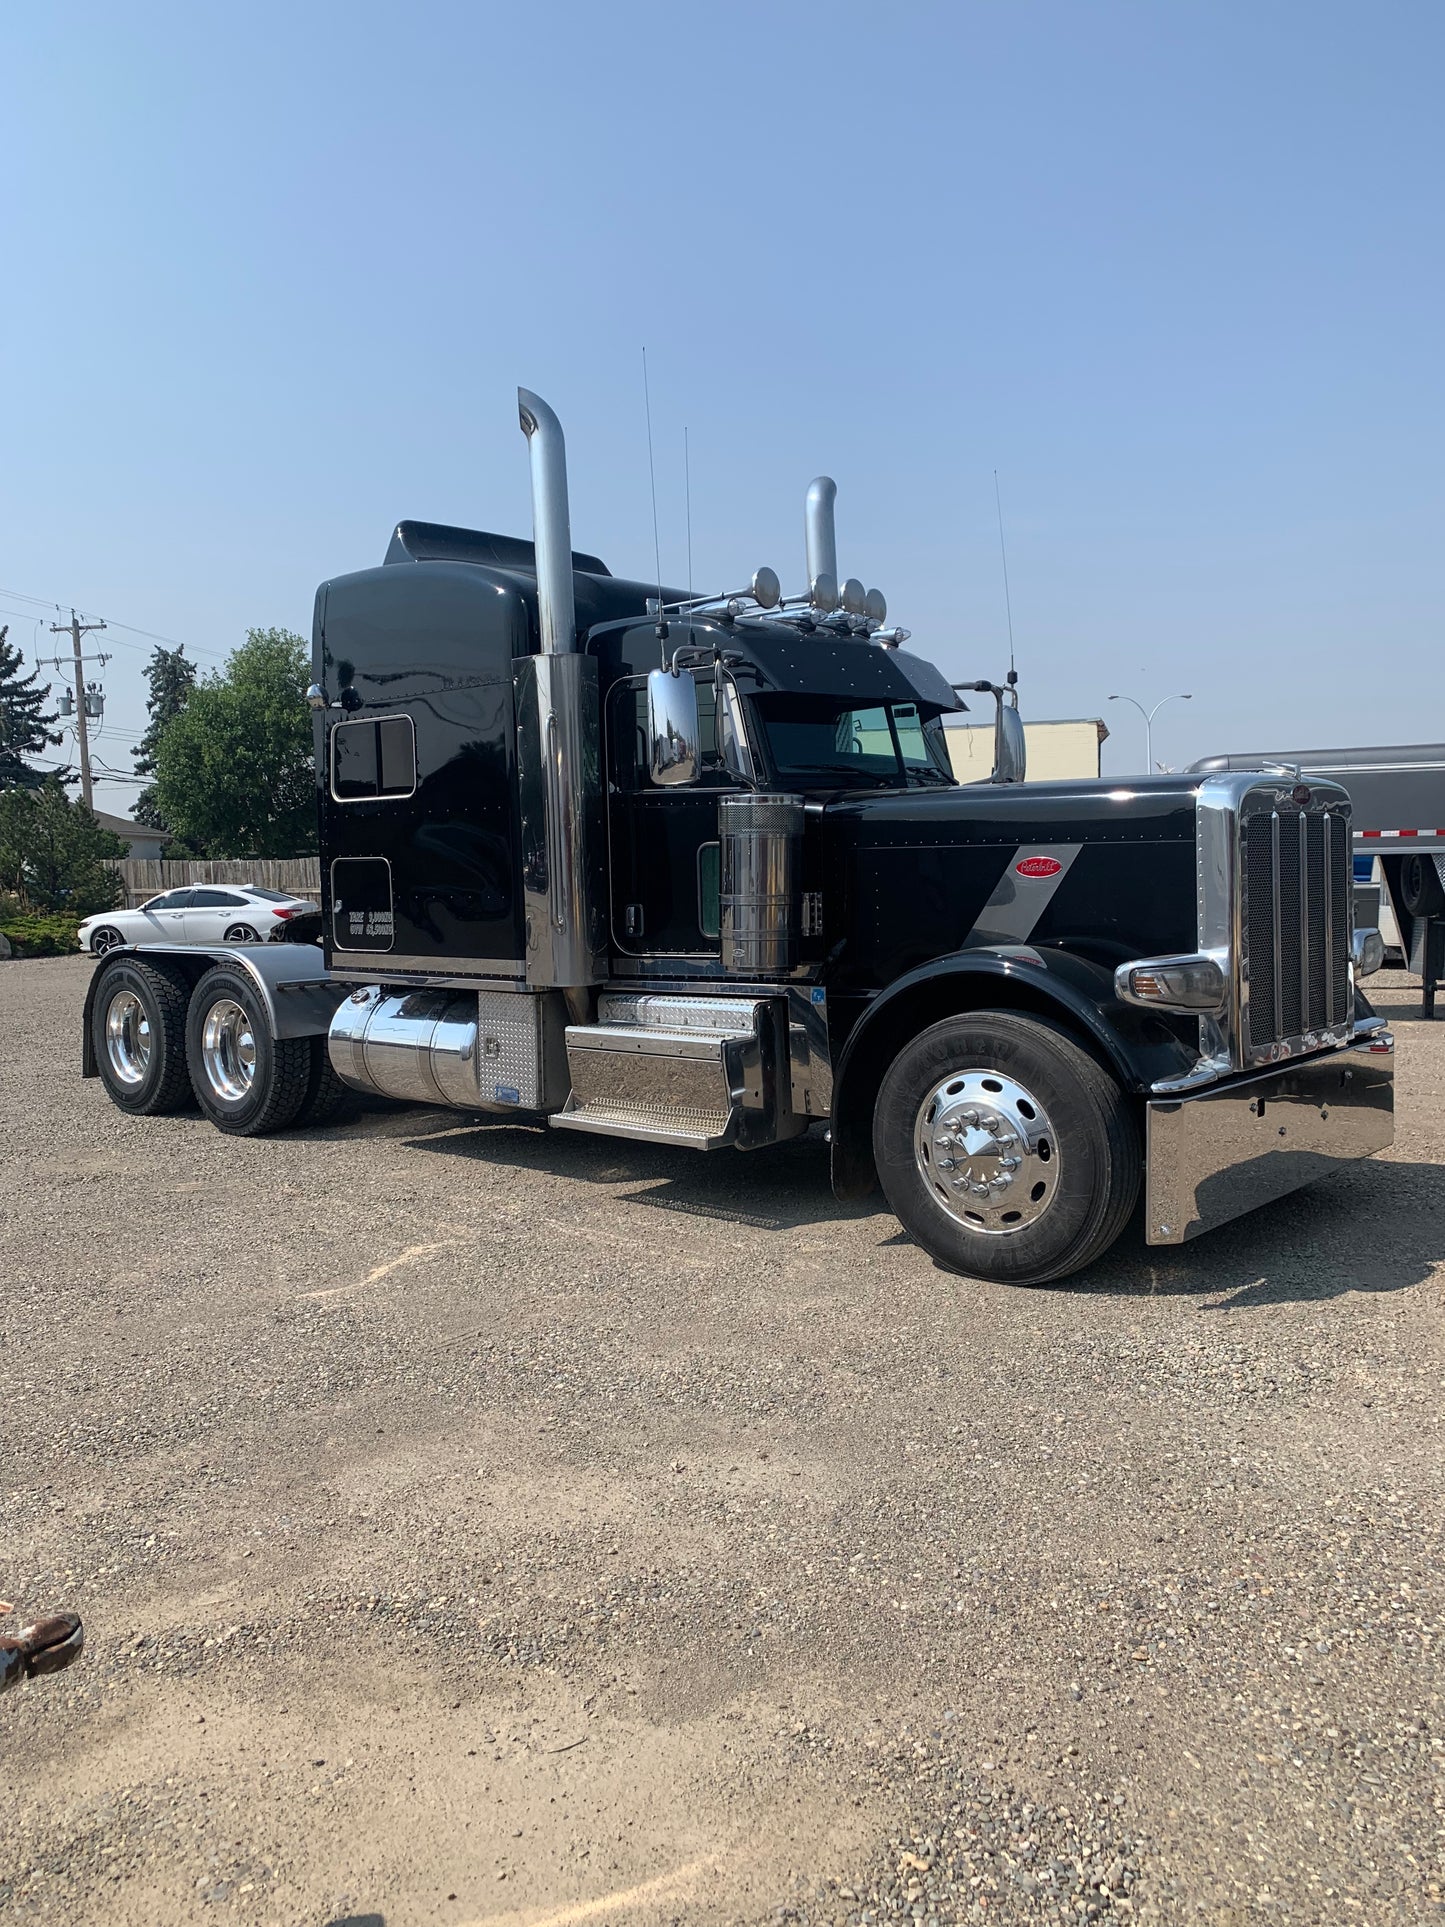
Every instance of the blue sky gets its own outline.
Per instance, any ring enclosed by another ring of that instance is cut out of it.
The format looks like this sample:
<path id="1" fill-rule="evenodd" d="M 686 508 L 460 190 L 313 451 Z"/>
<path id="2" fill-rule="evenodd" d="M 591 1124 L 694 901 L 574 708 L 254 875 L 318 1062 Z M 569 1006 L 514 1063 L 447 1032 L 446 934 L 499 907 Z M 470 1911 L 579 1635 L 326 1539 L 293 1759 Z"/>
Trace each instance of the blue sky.
<path id="1" fill-rule="evenodd" d="M 1155 754 L 1176 763 L 1219 749 L 1445 737 L 1442 348 L 1445 11 L 1434 5 L 1061 4 L 395 6 L 26 7 L 6 21 L 4 117 L 0 618 L 29 652 L 36 596 L 176 638 L 212 664 L 253 624 L 308 628 L 316 582 L 377 560 L 401 515 L 528 532 L 527 468 L 513 400 L 519 380 L 550 399 L 568 429 L 575 541 L 625 573 L 649 573 L 653 546 L 639 350 L 648 345 L 665 574 L 686 574 L 682 436 L 690 430 L 695 581 L 731 587 L 762 561 L 802 584 L 802 492 L 817 471 L 837 478 L 840 566 L 880 586 L 919 647 L 956 678 L 1002 673 L 1008 653 L 993 487 L 1000 472 L 1025 713 L 1107 718 L 1106 771 L 1142 767 L 1142 725 L 1107 694 L 1194 693 L 1159 718 Z M 116 628 L 102 756 L 121 768 L 143 722 L 144 639 Z"/>

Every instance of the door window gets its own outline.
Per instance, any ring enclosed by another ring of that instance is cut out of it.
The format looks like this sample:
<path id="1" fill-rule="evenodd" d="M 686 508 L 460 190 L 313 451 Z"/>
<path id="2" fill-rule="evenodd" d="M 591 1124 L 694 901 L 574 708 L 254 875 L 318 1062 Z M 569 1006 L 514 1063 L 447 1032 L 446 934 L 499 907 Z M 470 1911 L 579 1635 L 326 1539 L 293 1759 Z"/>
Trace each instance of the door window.
<path id="1" fill-rule="evenodd" d="M 245 898 L 217 889 L 200 888 L 191 893 L 188 907 L 195 909 L 205 908 L 228 907 L 244 908 L 249 907 Z"/>
<path id="2" fill-rule="evenodd" d="M 616 684 L 609 699 L 612 779 L 617 788 L 627 791 L 659 791 L 669 787 L 655 784 L 650 773 L 647 694 L 645 682 Z M 710 674 L 697 677 L 699 752 L 699 776 L 693 788 L 735 787 L 738 779 L 728 767 L 719 744 L 716 691 Z"/>

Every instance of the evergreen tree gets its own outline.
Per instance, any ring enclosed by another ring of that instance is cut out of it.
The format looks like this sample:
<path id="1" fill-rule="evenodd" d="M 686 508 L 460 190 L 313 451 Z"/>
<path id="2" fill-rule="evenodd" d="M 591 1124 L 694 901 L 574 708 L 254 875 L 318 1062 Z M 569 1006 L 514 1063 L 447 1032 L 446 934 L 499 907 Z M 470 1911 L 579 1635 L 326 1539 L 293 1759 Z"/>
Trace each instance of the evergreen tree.
<path id="1" fill-rule="evenodd" d="M 195 682 L 197 666 L 185 657 L 183 645 L 170 649 L 157 646 L 146 668 L 149 691 L 147 702 L 149 720 L 141 742 L 133 751 L 135 772 L 143 776 L 154 776 L 160 740 L 167 727 L 183 709 Z M 137 823 L 154 828 L 165 828 L 156 805 L 154 784 L 149 784 L 138 793 L 131 813 Z"/>
<path id="2" fill-rule="evenodd" d="M 109 861 L 125 857 L 126 845 L 120 837 L 102 828 L 82 802 L 69 798 L 58 778 L 51 774 L 26 791 L 15 788 L 0 794 L 0 889 L 16 893 L 27 910 L 67 911 L 80 916 L 115 907 L 125 895 L 121 881 Z"/>
<path id="3" fill-rule="evenodd" d="M 44 713 L 51 685 L 38 686 L 38 668 L 22 678 L 23 659 L 18 649 L 8 644 L 8 625 L 0 628 L 0 791 L 11 788 L 37 789 L 46 775 L 23 760 L 63 741 L 50 727 L 59 719 L 56 713 Z"/>

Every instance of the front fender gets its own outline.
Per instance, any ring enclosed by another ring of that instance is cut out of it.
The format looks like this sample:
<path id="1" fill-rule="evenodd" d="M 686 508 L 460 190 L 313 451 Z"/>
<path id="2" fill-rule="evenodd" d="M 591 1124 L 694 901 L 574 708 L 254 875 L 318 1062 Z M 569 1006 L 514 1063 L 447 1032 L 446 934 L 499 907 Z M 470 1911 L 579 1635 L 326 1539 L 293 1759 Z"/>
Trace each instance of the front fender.
<path id="1" fill-rule="evenodd" d="M 942 956 L 898 979 L 869 1003 L 849 1032 L 836 1064 L 832 1112 L 833 1189 L 842 1198 L 864 1195 L 876 1182 L 872 1150 L 872 1117 L 877 1091 L 889 1064 L 909 1039 L 943 1018 L 972 1009 L 1003 1008 L 1049 1019 L 1066 1029 L 1107 1066 L 1125 1091 L 1142 1095 L 1159 1079 L 1182 1075 L 1192 1068 L 1198 1056 L 1166 1022 L 1115 998 L 1111 969 L 1065 950 L 1030 946 L 983 946 Z"/>

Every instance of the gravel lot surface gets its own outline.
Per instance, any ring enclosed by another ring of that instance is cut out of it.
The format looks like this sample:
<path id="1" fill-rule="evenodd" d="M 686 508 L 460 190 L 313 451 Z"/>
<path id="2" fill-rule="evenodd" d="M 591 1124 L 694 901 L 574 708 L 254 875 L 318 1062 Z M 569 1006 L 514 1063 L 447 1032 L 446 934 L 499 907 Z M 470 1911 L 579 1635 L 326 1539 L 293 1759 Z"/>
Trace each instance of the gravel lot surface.
<path id="1" fill-rule="evenodd" d="M 0 1591 L 24 1613 L 69 1603 L 86 1615 L 88 1651 L 71 1672 L 0 1701 L 0 1914 L 17 1923 L 385 1923 L 1046 1921 L 1389 1922 L 1434 1918 L 1445 1878 L 1441 1383 L 1445 1253 L 1445 1023 L 1425 1027 L 1404 977 L 1376 979 L 1400 1040 L 1395 1151 L 1173 1253 L 1127 1242 L 1073 1287 L 1012 1291 L 942 1275 L 879 1209 L 834 1204 L 821 1141 L 713 1158 L 391 1108 L 331 1130 L 231 1142 L 192 1115 L 131 1121 L 77 1074 L 86 960 L 0 964 Z"/>

